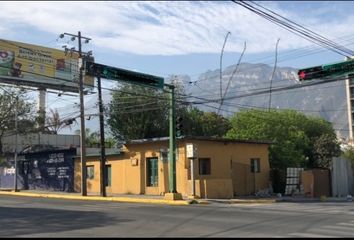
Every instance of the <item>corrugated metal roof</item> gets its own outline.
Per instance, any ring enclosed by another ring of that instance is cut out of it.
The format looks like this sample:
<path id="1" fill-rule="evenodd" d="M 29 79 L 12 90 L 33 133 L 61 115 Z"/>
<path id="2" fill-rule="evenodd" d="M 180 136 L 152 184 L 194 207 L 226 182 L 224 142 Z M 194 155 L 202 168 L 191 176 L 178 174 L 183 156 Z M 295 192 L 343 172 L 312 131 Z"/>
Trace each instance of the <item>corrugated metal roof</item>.
<path id="1" fill-rule="evenodd" d="M 263 144 L 267 144 L 269 145 L 273 143 L 272 141 L 266 140 L 252 140 L 232 139 L 218 138 L 212 137 L 184 137 L 180 138 L 177 138 L 177 142 L 180 140 L 197 140 L 208 141 L 236 143 L 246 143 Z M 159 138 L 154 138 L 146 139 L 132 140 L 126 143 L 126 145 L 133 144 L 139 144 L 156 142 L 167 141 L 169 140 L 169 137 L 163 137 Z"/>
<path id="2" fill-rule="evenodd" d="M 113 156 L 118 155 L 126 153 L 120 149 L 105 149 L 105 156 Z M 87 157 L 99 157 L 101 156 L 100 149 L 101 148 L 97 148 L 96 151 L 92 151 L 91 153 L 87 153 L 86 156 Z M 80 154 L 76 153 L 79 154 L 75 156 L 75 158 L 79 158 L 80 156 Z"/>

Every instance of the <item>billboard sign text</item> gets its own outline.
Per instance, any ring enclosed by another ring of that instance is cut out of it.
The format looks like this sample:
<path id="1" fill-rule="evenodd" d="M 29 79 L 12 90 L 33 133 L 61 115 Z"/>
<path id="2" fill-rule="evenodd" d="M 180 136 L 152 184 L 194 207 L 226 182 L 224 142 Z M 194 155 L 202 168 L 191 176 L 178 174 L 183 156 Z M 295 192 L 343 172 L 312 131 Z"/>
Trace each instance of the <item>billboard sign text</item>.
<path id="1" fill-rule="evenodd" d="M 78 92 L 79 68 L 78 53 L 74 52 L 72 53 L 61 50 L 12 41 L 0 39 L 0 81 L 11 84 L 43 87 L 53 89 L 67 91 Z M 91 76 L 84 76 L 84 87 L 93 87 L 94 83 L 94 78 Z"/>

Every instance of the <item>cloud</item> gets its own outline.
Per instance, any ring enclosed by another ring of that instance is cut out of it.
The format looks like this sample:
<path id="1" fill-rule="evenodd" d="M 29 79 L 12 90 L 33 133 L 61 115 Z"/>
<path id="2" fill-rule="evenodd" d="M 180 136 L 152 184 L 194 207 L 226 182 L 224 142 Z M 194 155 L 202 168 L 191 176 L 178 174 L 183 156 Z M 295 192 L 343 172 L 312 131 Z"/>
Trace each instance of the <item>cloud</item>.
<path id="1" fill-rule="evenodd" d="M 92 44 L 99 48 L 142 55 L 178 55 L 196 53 L 220 53 L 224 38 L 228 30 L 232 33 L 228 40 L 225 51 L 232 52 L 242 52 L 243 42 L 247 41 L 247 53 L 257 53 L 274 51 L 276 40 L 280 38 L 279 50 L 284 50 L 302 47 L 311 43 L 273 24 L 232 2 L 207 1 L 203 2 L 155 1 L 150 2 L 144 1 L 122 1 L 114 2 L 99 1 L 71 2 L 67 1 L 59 2 L 19 2 L 1 2 L 2 13 L 0 19 L 3 24 L 0 29 L 0 33 L 9 32 L 16 33 L 17 26 L 28 27 L 52 34 L 58 35 L 63 32 L 76 32 L 80 30 L 84 35 L 93 38 Z M 265 2 L 261 5 L 270 6 L 275 11 L 296 21 L 306 25 L 321 32 L 327 33 L 331 38 L 350 34 L 352 18 L 349 14 L 332 18 L 327 21 L 317 16 L 333 13 L 340 14 L 333 6 L 328 6 L 315 14 L 318 18 L 313 18 L 307 13 L 300 13 L 293 9 L 282 9 L 279 4 L 274 2 Z"/>

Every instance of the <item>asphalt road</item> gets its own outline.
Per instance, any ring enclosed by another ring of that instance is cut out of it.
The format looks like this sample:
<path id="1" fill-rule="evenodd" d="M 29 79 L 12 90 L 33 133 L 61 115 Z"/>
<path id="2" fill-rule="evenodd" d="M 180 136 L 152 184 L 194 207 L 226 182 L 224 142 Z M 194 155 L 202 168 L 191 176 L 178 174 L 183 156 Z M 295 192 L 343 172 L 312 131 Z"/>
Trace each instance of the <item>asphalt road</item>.
<path id="1" fill-rule="evenodd" d="M 281 237 L 285 238 L 294 237 L 354 237 L 354 202 L 331 203 L 327 202 L 309 203 L 283 203 L 261 204 L 224 204 L 218 203 L 207 205 L 194 205 L 180 206 L 145 204 L 54 199 L 10 196 L 0 196 L 0 237 L 138 237 L 142 238 L 147 237 Z"/>

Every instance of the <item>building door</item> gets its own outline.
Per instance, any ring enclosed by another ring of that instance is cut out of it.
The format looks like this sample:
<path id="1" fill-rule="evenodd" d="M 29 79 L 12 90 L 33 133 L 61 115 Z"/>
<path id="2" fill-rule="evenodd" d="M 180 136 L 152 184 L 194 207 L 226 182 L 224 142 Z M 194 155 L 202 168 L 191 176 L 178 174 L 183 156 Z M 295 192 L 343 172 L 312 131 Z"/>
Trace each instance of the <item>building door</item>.
<path id="1" fill-rule="evenodd" d="M 241 163 L 233 162 L 232 165 L 232 178 L 234 195 L 237 196 L 244 196 L 252 194 L 254 194 L 255 190 L 255 173 L 252 173 L 250 169 L 251 169 L 250 165 Z"/>
<path id="2" fill-rule="evenodd" d="M 158 186 L 158 158 L 147 158 L 147 186 L 155 187 Z"/>

